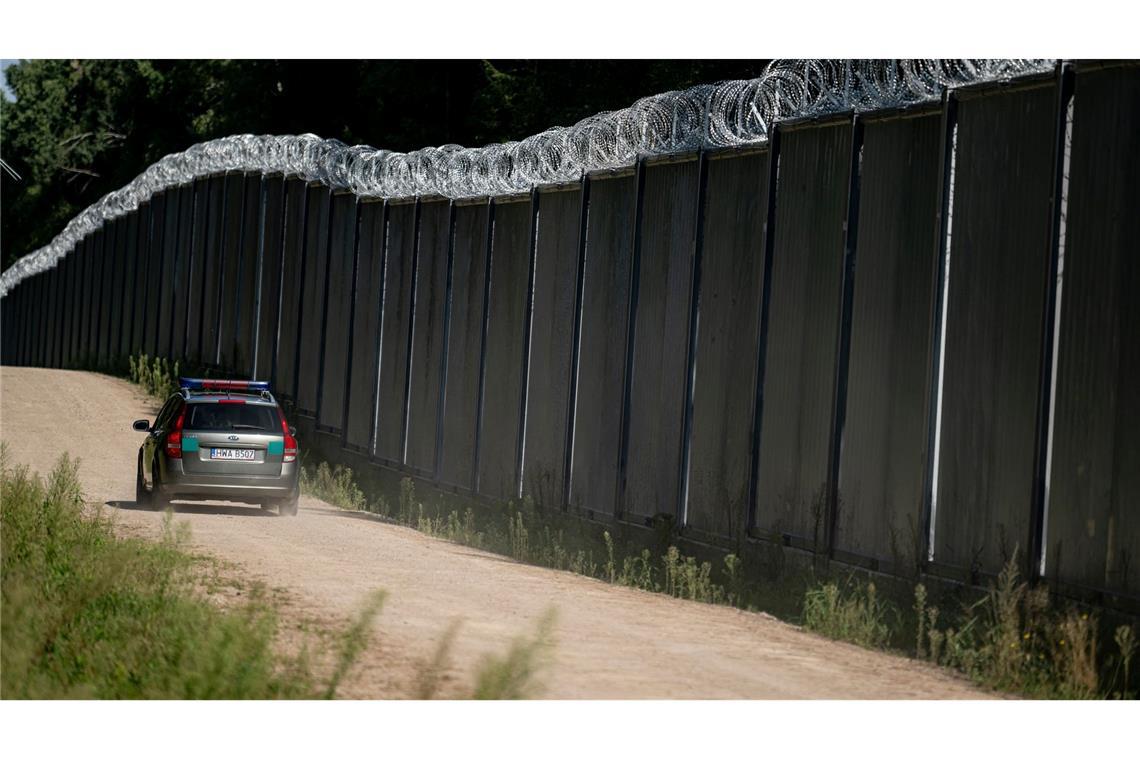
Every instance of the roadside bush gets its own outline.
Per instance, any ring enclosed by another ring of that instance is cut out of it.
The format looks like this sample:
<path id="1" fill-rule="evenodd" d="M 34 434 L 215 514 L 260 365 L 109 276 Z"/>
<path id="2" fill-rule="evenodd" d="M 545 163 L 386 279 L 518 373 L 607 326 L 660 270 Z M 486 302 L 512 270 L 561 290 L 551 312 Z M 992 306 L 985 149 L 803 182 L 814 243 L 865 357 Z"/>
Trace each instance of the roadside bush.
<path id="1" fill-rule="evenodd" d="M 331 697 L 366 642 L 370 621 L 379 610 L 380 598 L 375 596 L 349 631 L 338 634 L 332 676 L 323 681 L 315 676 L 305 651 L 296 656 L 280 654 L 274 646 L 278 620 L 273 606 L 257 588 L 247 602 L 224 611 L 194 592 L 194 562 L 182 548 L 186 536 L 172 529 L 169 517 L 161 542 L 116 538 L 102 514 L 86 514 L 78 478 L 78 461 L 63 455 L 46 480 L 10 464 L 6 449 L 0 448 L 0 539 L 2 543 L 2 620 L 0 624 L 0 692 L 4 698 L 81 698 L 242 699 Z"/>

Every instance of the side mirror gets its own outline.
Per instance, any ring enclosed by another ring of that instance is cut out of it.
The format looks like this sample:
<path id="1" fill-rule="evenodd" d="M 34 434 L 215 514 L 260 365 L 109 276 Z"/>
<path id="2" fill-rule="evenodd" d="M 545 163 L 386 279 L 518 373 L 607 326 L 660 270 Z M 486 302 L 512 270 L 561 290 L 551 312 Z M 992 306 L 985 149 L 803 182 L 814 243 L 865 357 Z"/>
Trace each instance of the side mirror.
<path id="1" fill-rule="evenodd" d="M 134 431 L 145 432 L 150 432 L 150 425 L 147 419 L 141 419 L 135 421 L 132 426 Z"/>
<path id="2" fill-rule="evenodd" d="M 291 436 L 296 437 L 297 435 L 297 430 L 296 428 L 291 426 L 289 430 Z"/>

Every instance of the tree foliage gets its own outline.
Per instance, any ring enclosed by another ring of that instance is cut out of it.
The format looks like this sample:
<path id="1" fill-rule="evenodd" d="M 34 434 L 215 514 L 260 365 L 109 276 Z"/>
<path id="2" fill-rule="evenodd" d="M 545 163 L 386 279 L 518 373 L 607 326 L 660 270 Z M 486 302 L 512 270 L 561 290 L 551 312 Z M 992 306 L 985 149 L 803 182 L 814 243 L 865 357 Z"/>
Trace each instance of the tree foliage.
<path id="1" fill-rule="evenodd" d="M 0 190 L 3 200 L 2 227 L 3 267 L 49 241 L 72 216 L 108 192 L 124 185 L 157 159 L 201 141 L 238 133 L 314 134 L 401 151 L 448 143 L 476 146 L 499 141 L 520 139 L 553 126 L 571 124 L 595 112 L 621 108 L 646 95 L 703 82 L 759 75 L 764 61 L 459 61 L 259 60 L 35 60 L 12 65 L 5 71 L 16 102 L 0 97 L 0 155 L 22 177 L 19 181 L 4 173 Z"/>

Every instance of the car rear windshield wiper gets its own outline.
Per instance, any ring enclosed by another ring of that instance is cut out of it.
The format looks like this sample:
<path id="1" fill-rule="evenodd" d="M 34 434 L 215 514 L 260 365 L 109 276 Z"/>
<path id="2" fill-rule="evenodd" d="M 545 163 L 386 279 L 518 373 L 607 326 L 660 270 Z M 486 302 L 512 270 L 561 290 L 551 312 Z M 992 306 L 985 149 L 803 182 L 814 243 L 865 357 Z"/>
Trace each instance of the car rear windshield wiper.
<path id="1" fill-rule="evenodd" d="M 258 425 L 240 424 L 232 424 L 229 429 L 238 430 L 250 430 L 267 431 L 264 427 Z"/>

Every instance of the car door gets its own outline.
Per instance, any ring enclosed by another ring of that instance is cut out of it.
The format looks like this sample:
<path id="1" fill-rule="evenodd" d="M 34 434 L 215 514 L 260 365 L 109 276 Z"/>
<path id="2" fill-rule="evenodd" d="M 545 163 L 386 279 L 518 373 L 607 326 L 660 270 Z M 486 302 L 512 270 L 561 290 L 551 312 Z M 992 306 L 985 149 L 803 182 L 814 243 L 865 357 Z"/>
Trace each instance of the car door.
<path id="1" fill-rule="evenodd" d="M 153 467 L 155 460 L 155 454 L 161 442 L 163 432 L 168 424 L 171 417 L 170 413 L 179 397 L 173 395 L 163 406 L 157 416 L 143 445 L 142 459 L 144 479 L 148 487 L 153 487 L 154 479 Z"/>

